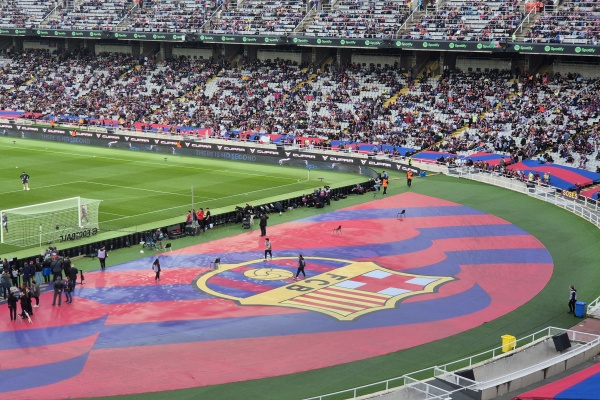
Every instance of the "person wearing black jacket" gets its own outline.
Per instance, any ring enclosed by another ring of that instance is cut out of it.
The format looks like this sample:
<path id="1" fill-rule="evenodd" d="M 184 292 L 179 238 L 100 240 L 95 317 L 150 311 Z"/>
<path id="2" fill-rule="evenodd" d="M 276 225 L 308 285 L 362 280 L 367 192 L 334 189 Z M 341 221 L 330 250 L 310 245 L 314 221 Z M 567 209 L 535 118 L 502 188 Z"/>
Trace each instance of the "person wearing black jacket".
<path id="1" fill-rule="evenodd" d="M 17 306 L 18 300 L 14 293 L 14 292 L 11 291 L 8 296 L 8 301 L 7 301 L 10 314 L 11 320 L 12 321 L 17 319 Z"/>
<path id="2" fill-rule="evenodd" d="M 33 314 L 32 306 L 31 295 L 30 291 L 28 287 L 24 287 L 20 297 L 21 311 L 22 309 L 21 315 L 20 313 L 21 318 L 26 319 L 30 319 L 30 318 Z"/>
<path id="3" fill-rule="evenodd" d="M 63 265 L 62 260 L 58 259 L 60 258 L 56 258 L 51 262 L 51 267 L 53 275 L 53 281 L 57 282 L 55 281 L 62 279 L 62 267 Z"/>
<path id="4" fill-rule="evenodd" d="M 259 236 L 266 236 L 266 232 L 267 222 L 268 216 L 264 212 L 260 215 L 259 226 L 261 231 L 261 235 Z"/>
<path id="5" fill-rule="evenodd" d="M 27 285 L 29 288 L 31 280 L 31 279 L 35 272 L 33 261 L 29 263 L 25 262 L 21 272 L 23 277 L 23 283 Z"/>
<path id="6" fill-rule="evenodd" d="M 58 306 L 61 306 L 62 300 L 62 294 L 64 290 L 65 286 L 65 281 L 61 278 L 57 279 L 54 283 L 54 291 L 53 304 L 51 305 L 55 306 L 57 298 L 58 298 Z"/>
<path id="7" fill-rule="evenodd" d="M 0 278 L 0 285 L 2 289 L 3 294 L 3 298 L 6 299 L 8 298 L 10 292 L 11 284 L 9 272 L 10 271 L 4 270 Z"/>
<path id="8" fill-rule="evenodd" d="M 52 260 L 48 257 L 43 260 L 42 267 L 44 282 L 45 283 L 50 283 L 50 276 L 52 272 L 52 268 L 51 266 Z"/>
<path id="9" fill-rule="evenodd" d="M 306 278 L 305 269 L 306 264 L 304 259 L 302 255 L 299 255 L 298 266 L 298 267 L 294 280 L 297 280 L 299 276 L 300 273 L 302 273 L 303 277 Z"/>
<path id="10" fill-rule="evenodd" d="M 65 278 L 67 276 L 71 267 L 71 261 L 69 257 L 64 257 L 62 260 L 62 266 Z"/>
<path id="11" fill-rule="evenodd" d="M 205 231 L 208 229 L 210 229 L 210 224 L 212 223 L 211 216 L 210 208 L 207 207 L 206 210 L 204 217 L 203 224 L 203 230 Z"/>
<path id="12" fill-rule="evenodd" d="M 75 266 L 74 264 L 71 264 L 71 266 L 67 273 L 68 279 L 69 277 L 69 282 L 72 282 L 73 290 L 74 290 L 76 284 L 77 278 L 79 271 Z"/>

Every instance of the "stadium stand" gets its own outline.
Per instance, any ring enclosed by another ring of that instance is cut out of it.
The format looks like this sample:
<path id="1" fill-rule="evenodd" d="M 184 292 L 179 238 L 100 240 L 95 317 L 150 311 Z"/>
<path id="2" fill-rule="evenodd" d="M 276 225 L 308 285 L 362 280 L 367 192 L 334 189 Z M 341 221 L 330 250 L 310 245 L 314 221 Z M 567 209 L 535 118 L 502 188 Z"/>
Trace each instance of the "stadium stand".
<path id="1" fill-rule="evenodd" d="M 109 0 L 85 0 L 81 2 L 73 1 L 63 1 L 61 5 L 57 7 L 56 12 L 50 15 L 46 24 L 49 28 L 56 29 L 110 29 L 116 27 L 128 12 L 132 6 L 130 2 L 121 0 L 107 1 Z"/>
<path id="2" fill-rule="evenodd" d="M 332 7 L 324 6 L 322 10 L 315 12 L 311 20 L 307 22 L 305 31 L 308 36 L 328 37 L 333 36 L 371 38 L 382 38 L 394 36 L 400 29 L 411 12 L 409 2 L 402 0 L 397 0 L 361 2 L 345 0 L 341 0 Z"/>
<path id="3" fill-rule="evenodd" d="M 174 2 L 165 2 L 157 0 L 147 0 L 142 2 L 138 2 L 133 10 L 127 17 L 124 23 L 128 30 L 146 32 L 155 32 L 159 31 L 176 32 L 198 32 L 205 23 L 209 20 L 211 16 L 217 9 L 217 4 L 207 1 L 200 1 L 182 0 Z"/>
<path id="4" fill-rule="evenodd" d="M 0 2 L 0 27 L 18 27 L 31 28 L 38 27 L 42 22 L 56 7 L 56 3 L 52 2 L 43 2 L 32 0 L 7 0 Z"/>
<path id="5" fill-rule="evenodd" d="M 588 44 L 598 44 L 600 37 L 600 1 L 566 1 L 561 4 L 557 12 L 546 12 L 539 16 L 532 27 L 527 31 L 525 36 L 527 41 L 536 42 L 559 43 Z"/>
<path id="6" fill-rule="evenodd" d="M 240 3 L 231 3 L 219 10 L 215 20 L 211 22 L 211 26 L 206 31 L 210 33 L 221 34 L 228 33 L 272 35 L 282 35 L 291 33 L 304 17 L 306 8 L 303 2 L 298 0 L 289 1 L 285 2 L 281 1 L 273 1 L 251 0 Z"/>
<path id="7" fill-rule="evenodd" d="M 422 39 L 433 40 L 437 39 L 450 40 L 507 40 L 519 25 L 523 17 L 519 2 L 507 0 L 488 2 L 476 2 L 465 0 L 451 0 L 443 3 L 437 7 L 432 15 L 428 14 L 422 17 L 418 23 L 414 25 L 410 35 L 412 39 Z"/>

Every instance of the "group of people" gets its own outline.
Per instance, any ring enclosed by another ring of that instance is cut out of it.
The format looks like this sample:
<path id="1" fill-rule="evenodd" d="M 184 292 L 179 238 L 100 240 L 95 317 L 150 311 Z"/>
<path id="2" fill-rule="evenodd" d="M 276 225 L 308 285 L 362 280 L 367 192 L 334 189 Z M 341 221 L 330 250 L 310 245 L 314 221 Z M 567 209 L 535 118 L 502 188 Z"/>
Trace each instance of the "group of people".
<path id="1" fill-rule="evenodd" d="M 42 261 L 39 257 L 34 261 L 25 262 L 22 267 L 11 263 L 7 259 L 2 260 L 2 271 L 0 277 L 3 298 L 7 300 L 11 320 L 15 320 L 19 317 L 30 321 L 34 313 L 32 309 L 40 306 L 41 285 L 47 285 L 52 288 L 54 295 L 52 305 L 62 306 L 62 295 L 64 294 L 66 303 L 71 304 L 79 275 L 82 284 L 84 279 L 83 272 L 78 270 L 68 257 L 60 257 L 54 248 L 49 248 L 43 255 Z M 17 315 L 17 307 L 19 303 L 21 307 L 21 313 Z M 35 298 L 35 305 L 32 303 Z"/>
<path id="2" fill-rule="evenodd" d="M 291 32 L 302 20 L 306 14 L 307 9 L 303 0 L 297 0 L 283 1 L 279 0 L 263 1 L 256 1 L 241 3 L 237 6 L 228 7 L 229 1 L 216 13 L 216 19 L 207 27 L 207 32 L 215 34 L 269 34 L 284 35 Z"/>
<path id="3" fill-rule="evenodd" d="M 331 192 L 331 188 L 329 186 L 325 186 L 322 188 L 318 188 L 314 189 L 312 193 L 304 194 L 301 196 L 299 206 L 308 207 L 322 208 L 326 205 L 330 205 L 332 196 Z"/>
<path id="4" fill-rule="evenodd" d="M 562 1 L 560 9 L 551 13 L 543 13 L 538 16 L 531 28 L 526 31 L 525 36 L 527 41 L 547 43 L 574 43 L 573 39 L 576 39 L 578 44 L 584 41 L 589 44 L 598 44 L 600 41 L 600 31 L 597 27 L 598 17 L 598 2 L 592 1 L 576 1 Z"/>
<path id="5" fill-rule="evenodd" d="M 519 25 L 524 16 L 520 11 L 520 5 L 518 1 L 512 0 L 504 0 L 499 2 L 488 3 L 481 1 L 463 1 L 459 7 L 453 2 L 436 7 L 434 12 L 424 14 L 419 21 L 415 23 L 411 31 L 410 37 L 414 39 L 470 40 L 486 41 L 495 40 L 507 40 Z"/>
<path id="6" fill-rule="evenodd" d="M 207 207 L 205 212 L 204 208 L 199 208 L 198 212 L 194 209 L 188 210 L 185 223 L 188 226 L 195 226 L 199 227 L 202 231 L 206 231 L 207 229 L 211 228 L 213 223 L 210 208 Z"/>

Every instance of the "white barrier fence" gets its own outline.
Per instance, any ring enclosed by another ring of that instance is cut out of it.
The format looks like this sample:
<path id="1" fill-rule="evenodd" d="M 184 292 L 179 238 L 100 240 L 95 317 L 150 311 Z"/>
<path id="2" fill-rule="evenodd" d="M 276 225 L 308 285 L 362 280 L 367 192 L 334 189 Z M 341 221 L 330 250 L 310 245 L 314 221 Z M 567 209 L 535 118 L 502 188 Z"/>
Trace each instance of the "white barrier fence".
<path id="1" fill-rule="evenodd" d="M 441 165 L 422 163 L 417 166 L 423 170 L 428 170 L 432 172 L 443 173 L 450 176 L 472 180 L 500 187 L 521 193 L 555 205 L 573 213 L 585 219 L 600 229 L 600 201 L 593 200 L 586 197 L 569 195 L 571 192 L 564 191 L 555 187 L 536 184 L 529 188 L 527 183 L 514 178 L 510 178 L 487 172 L 482 172 L 465 167 L 457 168 L 450 168 L 445 165 Z"/>

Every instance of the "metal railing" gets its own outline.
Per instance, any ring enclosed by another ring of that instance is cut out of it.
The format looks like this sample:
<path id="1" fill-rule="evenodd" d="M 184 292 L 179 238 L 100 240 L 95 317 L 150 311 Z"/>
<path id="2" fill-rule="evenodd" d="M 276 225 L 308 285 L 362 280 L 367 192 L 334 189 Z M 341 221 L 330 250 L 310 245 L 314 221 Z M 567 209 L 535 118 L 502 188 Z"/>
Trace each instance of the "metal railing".
<path id="1" fill-rule="evenodd" d="M 402 376 L 354 388 L 309 398 L 305 400 L 352 399 L 369 394 L 380 396 L 384 392 L 389 392 L 397 389 L 410 388 L 429 395 L 427 398 L 447 399 L 452 392 L 444 391 L 429 384 L 426 381 L 452 372 L 471 368 L 484 362 L 489 362 L 512 353 L 503 350 L 503 345 L 441 366 L 436 366 L 406 374 Z M 515 350 L 550 338 L 558 334 L 568 333 L 570 340 L 581 344 L 578 348 L 570 352 L 558 355 L 546 362 L 559 361 L 583 353 L 595 346 L 600 345 L 600 336 L 588 333 L 553 327 L 549 327 L 517 340 Z M 462 378 L 466 380 L 460 386 L 473 388 L 486 382 L 475 382 Z M 510 376 L 519 376 L 529 372 L 540 364 L 518 371 L 513 371 Z"/>
<path id="2" fill-rule="evenodd" d="M 552 204 L 571 212 L 585 219 L 600 229 L 600 201 L 593 200 L 589 198 L 575 195 L 571 197 L 571 192 L 562 190 L 555 187 L 536 184 L 532 187 L 528 187 L 527 183 L 514 178 L 510 178 L 487 172 L 473 171 L 465 167 L 461 168 L 457 168 L 448 175 L 472 180 L 516 191 Z"/>

